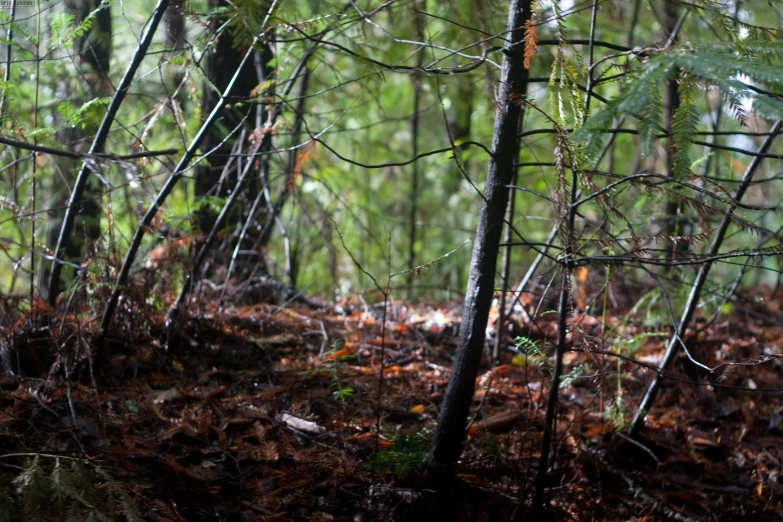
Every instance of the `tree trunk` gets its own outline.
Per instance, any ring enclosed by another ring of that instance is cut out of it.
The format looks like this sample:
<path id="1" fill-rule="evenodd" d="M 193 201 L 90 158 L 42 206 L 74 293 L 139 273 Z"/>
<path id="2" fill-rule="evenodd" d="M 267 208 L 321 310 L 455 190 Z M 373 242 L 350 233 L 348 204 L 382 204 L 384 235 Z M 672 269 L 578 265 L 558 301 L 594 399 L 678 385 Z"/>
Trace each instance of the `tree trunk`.
<path id="1" fill-rule="evenodd" d="M 185 46 L 186 40 L 185 18 L 183 11 L 185 7 L 184 0 L 173 0 L 167 9 L 164 16 L 165 28 L 165 42 L 169 57 L 174 57 L 181 53 Z M 166 88 L 174 93 L 181 83 L 184 77 L 184 68 L 168 64 L 166 74 Z M 182 108 L 187 99 L 186 92 L 180 92 L 177 101 Z"/>
<path id="2" fill-rule="evenodd" d="M 664 100 L 665 128 L 669 136 L 666 149 L 666 173 L 671 177 L 675 177 L 674 154 L 674 147 L 672 135 L 674 117 L 679 105 L 678 82 L 675 78 L 668 83 L 664 94 Z M 672 0 L 664 0 L 662 19 L 663 23 L 663 37 L 665 42 L 670 40 L 672 45 L 676 42 L 673 36 L 678 20 L 678 5 Z M 665 216 L 666 224 L 663 230 L 663 234 L 669 236 L 683 235 L 681 227 L 678 202 L 671 197 L 667 203 Z M 674 242 L 667 242 L 667 255 L 669 259 L 673 258 L 675 251 L 678 247 Z"/>
<path id="3" fill-rule="evenodd" d="M 212 151 L 207 159 L 209 164 L 202 164 L 196 169 L 195 194 L 197 198 L 207 196 L 226 197 L 229 189 L 234 186 L 238 169 L 234 167 L 225 181 L 218 186 L 219 181 L 233 148 L 234 140 L 230 139 L 223 143 L 228 133 L 239 125 L 244 115 L 248 115 L 247 124 L 248 129 L 254 122 L 253 109 L 246 107 L 242 109 L 225 109 L 218 115 L 220 123 L 213 128 L 202 145 L 202 149 L 205 154 Z M 204 69 L 211 86 L 206 81 L 203 87 L 203 103 L 202 114 L 207 115 L 217 106 L 221 95 L 238 68 L 244 54 L 244 49 L 238 49 L 230 29 L 225 29 L 217 36 L 214 48 L 204 59 Z M 252 90 L 260 83 L 252 60 L 248 60 L 242 68 L 228 103 L 232 104 L 244 102 L 248 99 Z M 204 215 L 199 215 L 199 229 L 203 232 L 208 233 L 217 214 L 207 210 L 209 206 L 205 205 L 202 211 Z M 213 34 L 226 23 L 226 16 L 216 16 L 211 20 L 209 29 Z M 230 6 L 226 0 L 209 0 L 210 11 Z"/>
<path id="4" fill-rule="evenodd" d="M 107 96 L 111 87 L 108 80 L 112 47 L 112 22 L 109 5 L 97 11 L 90 30 L 74 39 L 74 48 L 79 57 L 80 76 L 83 81 L 81 87 L 89 97 Z M 78 216 L 74 225 L 76 233 L 70 236 L 64 250 L 66 260 L 80 263 L 85 257 L 87 242 L 95 243 L 100 235 L 100 188 L 91 182 L 87 186 L 79 204 Z M 52 251 L 56 248 L 65 214 L 65 207 L 70 195 L 64 189 L 61 183 L 56 182 L 52 184 L 48 206 L 47 246 Z M 74 16 L 75 23 L 80 24 L 101 5 L 101 0 L 66 0 L 65 5 L 69 13 Z M 91 131 L 84 132 L 79 125 L 58 131 L 56 135 L 57 141 L 66 144 L 69 150 L 74 150 Z M 60 277 L 57 278 L 57 288 L 50 288 L 51 263 L 42 263 L 39 275 L 39 293 L 45 300 L 60 293 Z M 57 158 L 56 167 L 68 180 L 68 186 L 72 186 L 75 175 L 80 169 L 81 161 L 67 158 Z M 62 87 L 63 92 L 70 93 L 65 97 L 77 106 L 86 101 L 78 96 L 79 87 L 64 79 Z M 59 123 L 60 115 L 57 111 L 54 116 Z"/>
<path id="5" fill-rule="evenodd" d="M 714 261 L 705 261 L 700 267 L 692 286 L 678 325 L 667 346 L 666 350 L 655 375 L 647 388 L 628 431 L 629 436 L 635 437 L 642 426 L 647 414 L 654 403 L 663 381 L 663 375 L 678 353 L 681 345 L 685 346 L 683 340 L 694 313 L 699 303 L 701 294 Z M 704 258 L 709 259 L 719 254 L 724 239 L 728 230 L 732 223 L 732 217 L 747 190 L 751 185 L 755 174 L 780 129 L 783 125 L 783 120 L 778 120 L 771 128 L 767 137 L 758 149 L 758 153 L 749 164 L 732 199 L 732 203 L 725 209 L 723 218 L 716 231 L 709 249 Z"/>
<path id="6" fill-rule="evenodd" d="M 508 199 L 508 186 L 511 180 L 518 151 L 517 129 L 523 112 L 522 102 L 526 93 L 528 73 L 524 66 L 524 23 L 531 18 L 531 0 L 510 0 L 506 41 L 499 88 L 497 110 L 483 202 L 475 238 L 457 353 L 432 442 L 431 452 L 435 463 L 441 465 L 451 465 L 459 458 L 471 401 L 474 394 L 475 382 L 485 341 L 485 333 L 493 294 L 499 245 Z"/>
<path id="7" fill-rule="evenodd" d="M 411 204 L 409 218 L 409 224 L 407 276 L 407 299 L 411 300 L 415 275 L 414 269 L 416 265 L 416 243 L 417 239 L 420 183 L 420 170 L 418 161 L 414 161 L 411 167 L 411 187 L 410 196 Z M 420 125 L 421 121 L 420 112 L 423 87 L 421 74 L 418 70 L 411 77 L 413 93 L 413 111 L 410 124 L 412 151 L 412 157 L 416 157 L 419 152 Z M 414 17 L 415 37 L 420 41 L 425 40 L 423 15 L 416 13 Z M 421 68 L 423 64 L 424 52 L 420 50 L 416 59 L 416 67 Z M 416 6 L 422 13 L 426 11 L 426 0 L 421 0 Z"/>
<path id="8" fill-rule="evenodd" d="M 228 103 L 240 106 L 223 109 L 217 124 L 212 129 L 202 145 L 202 151 L 209 156 L 206 163 L 202 163 L 196 168 L 194 194 L 197 200 L 210 196 L 226 198 L 236 185 L 241 167 L 241 162 L 229 162 L 239 131 L 227 140 L 228 134 L 241 125 L 249 132 L 266 124 L 266 106 L 254 103 L 244 105 L 258 85 L 271 78 L 268 63 L 273 57 L 270 45 L 265 43 L 262 52 L 246 62 L 240 71 L 239 66 L 246 49 L 233 36 L 230 28 L 223 28 L 221 34 L 217 35 L 214 49 L 204 58 L 204 70 L 211 85 L 205 81 L 203 88 L 203 102 L 202 115 L 210 114 L 219 101 L 221 94 L 236 71 L 240 72 Z M 198 231 L 206 237 L 219 217 L 213 205 L 203 204 L 196 210 L 196 222 Z M 257 176 L 252 176 L 243 199 L 252 201 L 261 189 Z M 246 276 L 257 260 L 265 267 L 265 259 L 243 259 L 239 263 L 240 277 Z M 212 18 L 209 29 L 213 34 L 227 22 L 230 13 Z M 242 246 L 243 251 L 254 251 L 253 244 L 256 240 L 256 227 L 250 226 L 248 230 L 247 244 Z M 239 206 L 228 219 L 226 225 L 235 226 L 242 221 L 245 211 Z M 209 10 L 231 7 L 227 0 L 209 0 Z M 265 155 L 260 161 L 269 161 Z M 267 208 L 264 203 L 259 208 Z"/>

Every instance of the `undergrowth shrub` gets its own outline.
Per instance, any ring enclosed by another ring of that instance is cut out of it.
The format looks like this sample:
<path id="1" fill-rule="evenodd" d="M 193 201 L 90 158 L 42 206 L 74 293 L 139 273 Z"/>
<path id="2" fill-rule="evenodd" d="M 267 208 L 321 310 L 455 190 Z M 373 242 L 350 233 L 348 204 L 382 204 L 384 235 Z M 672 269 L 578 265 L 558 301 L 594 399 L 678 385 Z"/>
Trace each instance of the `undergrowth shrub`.
<path id="1" fill-rule="evenodd" d="M 389 448 L 373 456 L 370 460 L 370 466 L 379 471 L 394 473 L 399 478 L 404 478 L 411 474 L 414 470 L 423 468 L 429 462 L 429 451 L 432 435 L 431 430 L 423 429 L 415 433 L 407 434 L 400 432 L 396 433 Z"/>
<path id="2" fill-rule="evenodd" d="M 20 457 L 28 459 L 17 476 L 0 478 L 0 522 L 144 522 L 140 512 L 129 491 L 116 481 L 102 468 L 91 462 L 75 458 L 31 453 L 8 455 L 4 457 Z"/>

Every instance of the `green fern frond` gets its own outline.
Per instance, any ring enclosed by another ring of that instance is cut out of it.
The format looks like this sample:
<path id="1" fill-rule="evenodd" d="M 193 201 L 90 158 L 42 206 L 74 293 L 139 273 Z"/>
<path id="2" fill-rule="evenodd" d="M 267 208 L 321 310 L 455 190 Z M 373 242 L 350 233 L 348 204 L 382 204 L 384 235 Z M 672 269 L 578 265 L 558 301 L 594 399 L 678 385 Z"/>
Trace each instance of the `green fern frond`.
<path id="1" fill-rule="evenodd" d="M 106 483 L 106 502 L 105 502 L 109 518 L 114 520 L 116 515 L 115 510 L 117 503 L 117 501 L 115 493 L 118 488 L 118 486 L 111 476 L 98 466 L 95 466 L 95 472 L 97 477 Z"/>
<path id="2" fill-rule="evenodd" d="M 732 76 L 741 75 L 746 75 L 756 82 L 765 84 L 771 87 L 783 85 L 783 76 L 780 65 L 771 64 L 766 61 L 760 60 L 753 56 L 742 56 L 731 48 L 724 48 L 712 46 L 707 46 L 692 52 L 682 52 L 677 54 L 675 59 L 691 72 L 695 76 L 701 77 L 705 81 L 710 82 L 727 74 Z M 749 88 L 745 84 L 738 81 L 738 85 L 745 89 Z M 778 47 L 775 52 L 779 53 L 783 51 L 783 47 Z"/>
<path id="3" fill-rule="evenodd" d="M 105 471 L 93 463 L 74 458 L 36 454 L 28 454 L 34 458 L 19 475 L 12 480 L 16 499 L 0 489 L 0 522 L 12 522 L 20 519 L 16 515 L 15 502 L 21 507 L 22 520 L 33 522 L 63 521 L 68 522 L 83 522 L 89 520 L 97 522 L 117 522 L 122 519 L 128 522 L 143 522 L 143 518 L 129 493 Z M 63 465 L 63 461 L 69 461 L 68 467 Z M 44 465 L 45 461 L 53 464 Z M 118 512 L 125 516 L 118 516 Z"/>
<path id="4" fill-rule="evenodd" d="M 32 42 L 36 39 L 35 35 L 29 32 L 25 24 L 21 23 L 16 19 L 12 21 L 7 11 L 3 10 L 0 10 L 0 23 L 6 32 L 5 35 L 9 29 L 13 29 L 13 33 L 17 38 L 20 36 Z M 0 40 L 3 45 L 11 44 L 27 52 L 29 52 L 17 42 L 10 41 L 5 37 Z"/>
<path id="5" fill-rule="evenodd" d="M 278 7 L 281 3 L 268 0 L 235 0 L 232 3 L 235 9 L 231 13 L 232 21 L 229 25 L 229 29 L 237 45 L 247 45 L 251 44 L 256 35 L 261 34 L 272 26 L 280 22 L 276 15 L 279 10 Z"/>
<path id="6" fill-rule="evenodd" d="M 0 522 L 11 522 L 17 519 L 17 511 L 12 498 L 6 491 L 0 491 Z"/>
<path id="7" fill-rule="evenodd" d="M 60 459 L 55 459 L 55 465 L 50 475 L 52 494 L 52 500 L 54 503 L 54 511 L 61 514 L 66 511 L 66 502 L 71 495 L 71 491 L 74 489 L 73 484 L 73 478 L 71 472 L 62 466 Z"/>
<path id="8" fill-rule="evenodd" d="M 638 118 L 644 154 L 649 152 L 649 145 L 660 130 L 661 96 L 664 86 L 679 71 L 682 78 L 688 78 L 690 90 L 713 87 L 719 89 L 728 100 L 742 122 L 745 114 L 740 110 L 744 99 L 752 100 L 754 112 L 767 117 L 783 118 L 783 98 L 758 91 L 753 84 L 760 84 L 772 89 L 783 90 L 783 67 L 758 58 L 743 56 L 732 45 L 720 44 L 703 46 L 695 49 L 685 48 L 657 53 L 646 60 L 622 82 L 620 95 L 586 121 L 584 130 L 577 134 L 577 138 L 585 143 L 585 150 L 591 153 L 597 149 L 594 134 L 620 115 L 631 114 Z M 677 123 L 680 134 L 676 137 L 672 136 L 680 151 L 688 150 L 683 141 L 693 132 L 697 116 L 693 103 L 685 103 L 678 115 Z M 783 42 L 755 40 L 741 42 L 745 49 L 760 52 L 783 54 Z M 679 168 L 684 169 L 689 165 L 684 154 L 679 159 Z M 750 79 L 749 83 L 738 80 L 744 75 Z"/>
<path id="9" fill-rule="evenodd" d="M 127 522 L 145 522 L 133 498 L 126 491 L 120 491 L 120 503 Z"/>
<path id="10" fill-rule="evenodd" d="M 678 179 L 682 179 L 690 173 L 691 160 L 689 153 L 692 141 L 695 137 L 699 121 L 699 113 L 694 103 L 694 86 L 690 79 L 683 77 L 680 82 L 678 90 L 679 104 L 673 116 L 671 134 L 674 148 L 673 155 L 674 176 Z"/>
<path id="11" fill-rule="evenodd" d="M 662 102 L 661 89 L 656 85 L 651 85 L 646 92 L 642 92 L 640 102 L 643 106 L 639 113 L 639 130 L 642 149 L 642 154 L 645 156 L 649 154 L 655 139 L 661 126 L 662 114 Z"/>
<path id="12" fill-rule="evenodd" d="M 400 477 L 406 477 L 414 470 L 425 466 L 429 460 L 429 449 L 431 438 L 430 430 L 423 429 L 418 432 L 410 435 L 401 432 L 395 433 L 392 446 L 388 449 L 373 456 L 370 460 L 370 466 L 381 471 L 389 471 Z"/>
<path id="13" fill-rule="evenodd" d="M 21 502 L 24 519 L 29 522 L 44 522 L 49 511 L 48 507 L 51 497 L 51 491 L 49 482 L 40 464 L 38 455 L 32 462 L 19 476 L 14 479 L 14 484 Z"/>
<path id="14" fill-rule="evenodd" d="M 779 29 L 757 26 L 726 14 L 726 7 L 725 3 L 712 0 L 702 0 L 695 2 L 682 2 L 680 5 L 686 9 L 703 12 L 711 22 L 720 29 L 724 37 L 733 41 L 740 41 L 737 29 L 739 27 L 747 31 L 750 39 L 763 39 L 780 38 L 781 32 Z"/>

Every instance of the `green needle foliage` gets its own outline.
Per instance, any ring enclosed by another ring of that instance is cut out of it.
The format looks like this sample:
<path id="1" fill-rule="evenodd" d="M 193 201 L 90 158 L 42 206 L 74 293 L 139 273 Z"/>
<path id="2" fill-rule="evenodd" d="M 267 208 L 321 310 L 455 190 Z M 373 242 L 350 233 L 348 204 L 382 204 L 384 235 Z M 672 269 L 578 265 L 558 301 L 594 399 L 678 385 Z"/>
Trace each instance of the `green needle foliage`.
<path id="1" fill-rule="evenodd" d="M 394 473 L 397 477 L 404 478 L 411 474 L 414 470 L 423 468 L 429 462 L 429 449 L 432 435 L 430 431 L 425 429 L 413 434 L 405 434 L 399 431 L 394 437 L 391 447 L 379 453 L 371 458 L 370 465 L 378 470 Z"/>
<path id="2" fill-rule="evenodd" d="M 30 454 L 32 458 L 20 474 L 2 486 L 0 493 L 0 522 L 83 522 L 143 522 L 143 518 L 130 493 L 104 470 L 93 463 L 78 459 L 46 455 Z"/>
<path id="3" fill-rule="evenodd" d="M 742 40 L 735 43 L 707 44 L 695 47 L 684 46 L 665 50 L 639 50 L 637 56 L 642 62 L 640 67 L 632 70 L 624 79 L 620 80 L 620 94 L 588 119 L 579 137 L 585 140 L 588 156 L 594 157 L 605 141 L 601 131 L 610 127 L 615 119 L 628 114 L 638 118 L 643 150 L 648 153 L 657 135 L 661 133 L 662 96 L 666 83 L 675 79 L 679 81 L 680 106 L 675 114 L 672 138 L 675 148 L 675 164 L 678 171 L 687 172 L 690 163 L 687 159 L 687 152 L 696 132 L 699 121 L 699 112 L 693 103 L 696 87 L 705 90 L 717 90 L 726 98 L 740 122 L 744 124 L 743 99 L 752 101 L 753 110 L 768 117 L 783 117 L 783 102 L 779 97 L 753 86 L 760 83 L 778 91 L 783 87 L 783 70 L 778 63 L 772 63 L 773 59 L 779 59 L 783 50 L 783 42 L 772 40 Z"/>

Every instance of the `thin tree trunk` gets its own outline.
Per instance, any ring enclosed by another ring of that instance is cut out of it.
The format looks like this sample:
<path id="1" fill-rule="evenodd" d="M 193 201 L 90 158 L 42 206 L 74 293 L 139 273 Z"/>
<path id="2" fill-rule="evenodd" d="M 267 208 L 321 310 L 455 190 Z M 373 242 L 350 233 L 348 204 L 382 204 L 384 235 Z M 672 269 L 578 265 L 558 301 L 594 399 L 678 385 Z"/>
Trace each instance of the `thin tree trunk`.
<path id="1" fill-rule="evenodd" d="M 675 78 L 668 82 L 665 90 L 663 103 L 665 118 L 665 128 L 669 136 L 665 152 L 666 156 L 666 173 L 671 177 L 675 176 L 674 155 L 674 148 L 672 135 L 674 117 L 679 105 L 678 82 Z M 670 46 L 675 44 L 676 38 L 675 30 L 678 22 L 678 4 L 673 0 L 664 0 L 662 19 L 663 23 L 664 38 Z M 679 206 L 676 200 L 671 198 L 667 201 L 665 213 L 666 223 L 662 234 L 668 236 L 682 235 L 679 229 Z M 667 259 L 673 258 L 677 245 L 672 242 L 667 242 Z"/>
<path id="2" fill-rule="evenodd" d="M 663 358 L 653 379 L 647 389 L 629 429 L 629 436 L 635 436 L 642 424 L 646 415 L 653 404 L 662 383 L 662 374 L 669 366 L 678 352 L 688 326 L 698 303 L 703 286 L 712 265 L 712 261 L 706 261 L 700 268 L 689 295 L 679 323 L 674 334 L 670 340 Z M 733 202 L 727 209 L 706 256 L 710 257 L 718 254 L 728 228 L 732 221 L 731 217 L 751 182 L 763 158 L 757 155 L 753 159 L 746 170 L 733 198 Z M 780 120 L 773 125 L 758 151 L 761 155 L 767 153 L 781 126 Z"/>
<path id="3" fill-rule="evenodd" d="M 409 219 L 409 235 L 408 239 L 409 245 L 407 268 L 407 299 L 411 299 L 415 275 L 414 270 L 416 262 L 417 218 L 419 203 L 419 196 L 420 170 L 418 161 L 414 161 L 411 167 L 411 191 L 410 195 L 411 205 Z M 422 93 L 422 78 L 421 73 L 417 71 L 411 77 L 413 92 L 413 112 L 411 118 L 411 135 L 412 157 L 416 157 L 419 151 L 420 109 Z M 425 38 L 423 16 L 419 13 L 414 13 L 414 19 L 416 39 L 422 42 Z M 417 53 L 416 64 L 418 68 L 422 67 L 425 54 L 423 48 Z M 420 0 L 416 6 L 417 11 L 426 12 L 426 0 Z"/>
<path id="4" fill-rule="evenodd" d="M 89 154 L 102 153 L 112 125 L 122 102 L 130 87 L 136 71 L 145 57 L 158 25 L 168 4 L 169 0 L 159 0 L 158 4 L 150 19 L 147 30 L 138 46 L 130 63 L 110 104 L 89 150 Z M 48 288 L 48 298 L 50 306 L 54 307 L 59 291 L 60 276 L 63 265 L 59 262 L 71 242 L 71 236 L 75 219 L 82 202 L 82 196 L 87 186 L 91 171 L 88 161 L 84 161 L 73 188 L 71 196 L 57 241 Z"/>
<path id="5" fill-rule="evenodd" d="M 81 185 L 75 185 L 66 211 L 62 211 L 69 196 L 61 187 L 52 190 L 48 213 L 47 246 L 56 250 L 55 264 L 42 263 L 39 274 L 39 293 L 53 305 L 60 291 L 61 272 L 63 265 L 57 263 L 57 259 L 68 259 L 80 264 L 85 255 L 86 239 L 94 243 L 100 235 L 100 190 L 85 179 Z M 92 96 L 105 96 L 110 86 L 108 78 L 112 48 L 112 19 L 109 5 L 101 6 L 101 0 L 66 0 L 65 5 L 77 24 L 81 23 L 93 12 L 97 10 L 89 30 L 73 39 L 75 50 L 78 55 L 78 65 L 81 69 L 82 87 Z M 70 144 L 77 143 L 91 132 L 84 132 L 78 127 L 66 128 L 57 133 L 58 141 Z M 69 179 L 73 179 L 69 173 L 76 172 L 79 167 L 78 161 L 59 159 L 56 165 Z M 74 85 L 67 79 L 63 79 L 63 90 L 72 94 L 66 97 L 72 101 L 76 100 Z M 70 235 L 74 226 L 81 229 L 75 236 Z M 60 242 L 65 229 L 66 242 Z M 54 114 L 56 119 L 60 119 L 60 114 Z M 52 281 L 57 285 L 52 287 Z"/>
<path id="6" fill-rule="evenodd" d="M 415 275 L 414 270 L 416 259 L 416 250 L 415 245 L 417 237 L 417 220 L 419 197 L 419 181 L 420 174 L 418 161 L 414 161 L 412 165 L 411 178 L 411 190 L 410 194 L 411 204 L 409 219 L 409 238 L 408 236 L 409 247 L 407 269 L 407 298 L 411 299 Z M 420 122 L 419 114 L 421 95 L 421 79 L 419 73 L 414 73 L 412 80 L 414 93 L 413 104 L 413 113 L 411 122 L 412 157 L 417 157 L 419 149 L 418 146 Z"/>
<path id="7" fill-rule="evenodd" d="M 494 364 L 498 361 L 503 341 L 504 326 L 507 317 L 505 313 L 506 301 L 506 297 L 509 287 L 510 268 L 511 258 L 511 239 L 513 224 L 513 219 L 515 212 L 515 196 L 514 189 L 509 189 L 509 198 L 507 216 L 507 223 L 503 238 L 504 247 L 502 260 L 500 298 L 498 308 L 498 315 L 495 340 L 492 355 Z M 516 181 L 518 173 L 515 168 L 510 185 L 516 185 Z"/>
<path id="8" fill-rule="evenodd" d="M 435 463 L 441 465 L 452 465 L 460 456 L 466 423 L 485 340 L 485 333 L 494 289 L 495 275 L 500 240 L 508 198 L 508 190 L 517 156 L 518 148 L 517 130 L 523 111 L 523 101 L 527 88 L 528 71 L 524 67 L 524 23 L 531 18 L 531 0 L 510 0 L 505 49 L 497 98 L 498 103 L 491 150 L 492 154 L 488 166 L 484 197 L 475 238 L 469 279 L 466 295 L 457 353 L 433 438 L 431 453 Z"/>
<path id="9" fill-rule="evenodd" d="M 166 49 L 167 47 L 169 57 L 174 57 L 181 53 L 184 48 L 186 32 L 185 25 L 185 19 L 183 11 L 185 7 L 185 0 L 172 0 L 164 15 Z M 168 68 L 170 72 L 166 75 L 167 83 L 174 92 L 179 92 L 177 99 L 181 107 L 185 104 L 187 97 L 183 91 L 179 87 L 184 77 L 184 70 L 182 67 L 169 64 Z"/>
<path id="10" fill-rule="evenodd" d="M 213 109 L 221 104 L 221 97 L 231 79 L 237 77 L 228 103 L 245 102 L 254 88 L 265 80 L 258 77 L 252 59 L 242 62 L 242 51 L 238 50 L 230 29 L 223 28 L 222 33 L 216 36 L 215 48 L 204 58 L 204 70 L 209 81 L 203 84 L 203 105 L 202 114 L 210 114 Z M 234 145 L 234 139 L 226 139 L 226 133 L 215 125 L 205 139 L 202 148 L 205 153 L 212 151 L 209 157 L 209 164 L 203 163 L 195 169 L 195 195 L 197 199 L 207 196 L 227 197 L 230 188 L 236 184 L 240 166 L 236 165 L 230 168 L 225 179 L 221 179 Z M 197 211 L 198 230 L 207 235 L 218 216 L 209 205 L 203 205 Z M 221 107 L 218 116 L 227 128 L 233 130 L 242 123 L 243 115 L 237 110 L 231 109 L 227 110 Z M 227 16 L 214 16 L 208 28 L 213 35 L 226 23 Z M 229 7 L 227 0 L 208 0 L 210 10 Z M 242 109 L 244 114 L 253 114 L 255 107 Z M 246 128 L 251 128 L 253 120 L 249 118 Z M 264 126 L 262 121 L 256 123 L 256 127 Z"/>
<path id="11" fill-rule="evenodd" d="M 182 177 L 218 118 L 240 75 L 241 69 L 249 60 L 253 48 L 257 42 L 257 37 L 247 50 L 243 59 L 228 83 L 218 103 L 202 125 L 199 131 L 183 155 L 167 181 L 143 217 L 134 234 L 122 265 L 115 285 L 102 318 L 98 340 L 99 344 L 106 335 L 118 303 L 121 291 L 125 287 L 129 274 L 145 233 L 168 196 Z"/>
<path id="12" fill-rule="evenodd" d="M 184 43 L 185 29 L 185 22 L 183 13 L 184 5 L 184 0 L 173 0 L 165 13 L 166 35 L 166 46 L 171 51 L 181 49 Z"/>

